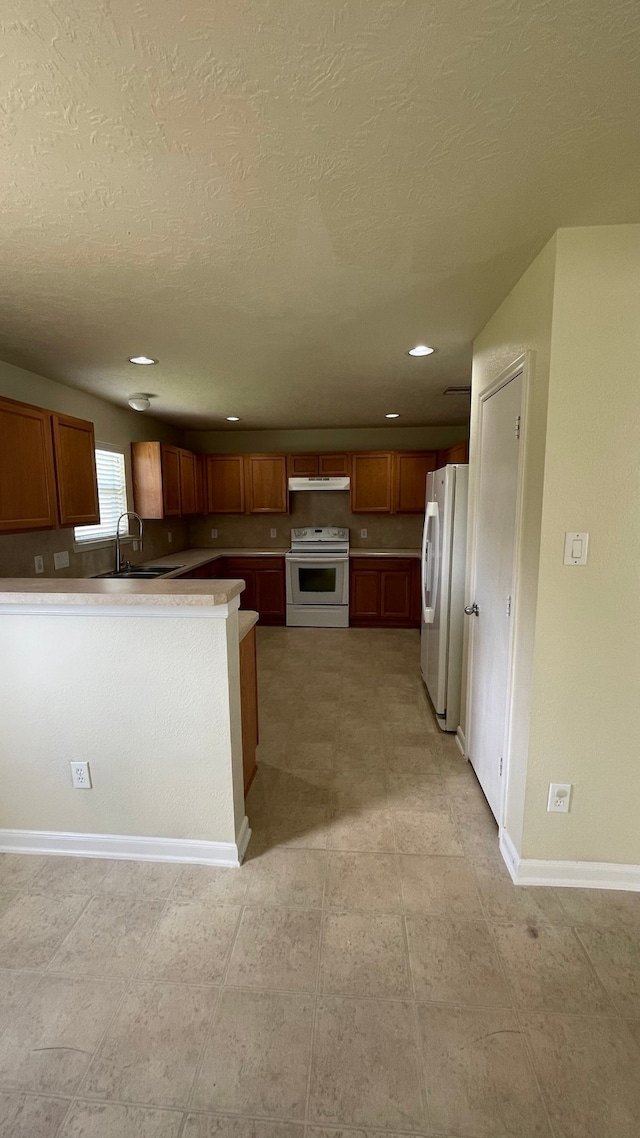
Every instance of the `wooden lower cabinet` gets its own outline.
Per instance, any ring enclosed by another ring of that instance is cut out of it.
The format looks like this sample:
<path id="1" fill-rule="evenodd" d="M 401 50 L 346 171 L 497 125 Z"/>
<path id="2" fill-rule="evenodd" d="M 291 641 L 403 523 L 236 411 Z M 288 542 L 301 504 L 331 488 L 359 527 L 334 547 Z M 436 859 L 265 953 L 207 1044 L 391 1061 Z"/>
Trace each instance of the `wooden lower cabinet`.
<path id="1" fill-rule="evenodd" d="M 246 586 L 240 598 L 240 608 L 247 610 L 253 610 L 259 613 L 261 623 L 267 625 L 281 625 L 286 622 L 285 558 L 231 557 L 226 559 L 224 574 L 227 578 L 240 578 L 245 580 Z M 219 569 L 217 575 L 222 575 Z"/>
<path id="2" fill-rule="evenodd" d="M 256 771 L 256 752 L 259 739 L 256 640 L 256 631 L 254 626 L 240 642 L 239 651 L 241 704 L 243 771 L 244 790 L 246 795 Z"/>
<path id="3" fill-rule="evenodd" d="M 364 627 L 418 627 L 420 623 L 419 582 L 420 563 L 418 559 L 399 558 L 395 559 L 352 558 L 350 564 L 350 625 Z"/>

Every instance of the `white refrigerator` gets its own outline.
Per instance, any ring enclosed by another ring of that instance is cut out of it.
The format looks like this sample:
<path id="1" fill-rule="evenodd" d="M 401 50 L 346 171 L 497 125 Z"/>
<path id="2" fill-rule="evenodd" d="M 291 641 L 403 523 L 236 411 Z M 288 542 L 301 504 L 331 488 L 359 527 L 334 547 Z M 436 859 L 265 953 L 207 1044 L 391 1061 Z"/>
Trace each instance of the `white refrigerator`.
<path id="1" fill-rule="evenodd" d="M 445 731 L 456 731 L 460 722 L 467 520 L 468 466 L 450 465 L 428 474 L 421 560 L 422 617 L 421 622 L 421 667 L 423 679 L 434 707 L 439 726 Z"/>

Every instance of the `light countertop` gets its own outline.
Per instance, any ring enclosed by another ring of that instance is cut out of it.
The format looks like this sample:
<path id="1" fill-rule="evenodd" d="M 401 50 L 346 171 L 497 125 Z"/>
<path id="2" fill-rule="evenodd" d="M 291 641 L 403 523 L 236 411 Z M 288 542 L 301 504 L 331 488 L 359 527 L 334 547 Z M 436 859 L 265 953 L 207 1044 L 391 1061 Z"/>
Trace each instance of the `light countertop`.
<path id="1" fill-rule="evenodd" d="M 164 578 L 152 580 L 88 578 L 78 579 L 69 578 L 36 580 L 31 578 L 17 579 L 0 579 L 0 604 L 77 606 L 106 605 L 126 606 L 143 604 L 170 607 L 208 607 L 226 604 L 244 590 L 244 582 L 238 579 L 222 580 L 175 580 Z"/>
<path id="2" fill-rule="evenodd" d="M 158 558 L 147 560 L 143 558 L 139 564 L 159 567 L 164 565 L 177 567 L 174 573 L 167 574 L 162 580 L 169 580 L 185 572 L 199 567 L 210 562 L 226 557 L 270 557 L 283 558 L 289 548 L 269 549 L 232 549 L 215 547 L 217 548 L 199 548 L 184 550 Z"/>

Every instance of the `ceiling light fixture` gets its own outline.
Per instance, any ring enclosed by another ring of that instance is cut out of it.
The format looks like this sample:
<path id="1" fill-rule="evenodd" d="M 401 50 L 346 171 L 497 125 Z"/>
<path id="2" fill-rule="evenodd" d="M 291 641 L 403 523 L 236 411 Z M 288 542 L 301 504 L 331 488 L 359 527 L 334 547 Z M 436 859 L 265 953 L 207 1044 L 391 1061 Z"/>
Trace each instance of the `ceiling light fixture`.
<path id="1" fill-rule="evenodd" d="M 388 413 L 384 416 L 388 419 L 395 419 L 399 417 L 399 413 Z"/>
<path id="2" fill-rule="evenodd" d="M 139 355 L 141 356 L 129 357 L 129 363 L 137 365 L 152 365 L 157 364 L 158 361 L 156 359 L 143 355 Z"/>
<path id="3" fill-rule="evenodd" d="M 420 344 L 407 351 L 410 356 L 418 357 L 427 356 L 433 353 L 435 350 L 434 348 L 426 345 Z"/>
<path id="4" fill-rule="evenodd" d="M 141 393 L 136 393 L 131 395 L 128 399 L 129 406 L 133 409 L 139 412 L 147 411 L 151 407 L 151 402 L 148 395 Z"/>
<path id="5" fill-rule="evenodd" d="M 232 422 L 236 422 L 240 421 L 240 417 L 234 416 L 226 416 L 226 421 Z"/>

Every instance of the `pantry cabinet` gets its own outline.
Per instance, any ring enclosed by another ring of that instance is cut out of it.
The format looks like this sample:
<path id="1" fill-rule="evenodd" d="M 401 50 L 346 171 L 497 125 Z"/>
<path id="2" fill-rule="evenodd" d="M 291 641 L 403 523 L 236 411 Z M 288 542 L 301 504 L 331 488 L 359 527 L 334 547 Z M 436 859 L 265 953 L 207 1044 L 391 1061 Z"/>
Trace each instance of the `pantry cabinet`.
<path id="1" fill-rule="evenodd" d="M 207 500 L 209 514 L 221 514 L 230 513 L 243 514 L 245 510 L 245 463 L 243 455 L 208 455 L 206 459 L 207 477 Z"/>
<path id="2" fill-rule="evenodd" d="M 287 473 L 287 460 L 285 455 L 261 455 L 247 455 L 245 469 L 247 501 L 247 514 L 289 513 Z"/>
<path id="3" fill-rule="evenodd" d="M 415 627 L 419 625 L 419 560 L 406 558 L 355 558 L 350 561 L 350 625 L 364 627 Z"/>
<path id="4" fill-rule="evenodd" d="M 99 517 L 94 432 L 93 423 L 2 397 L 0 401 L 0 532 L 17 532 L 98 523 Z"/>

